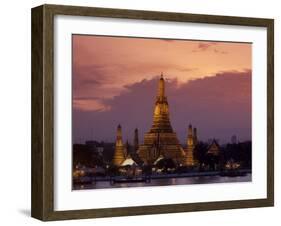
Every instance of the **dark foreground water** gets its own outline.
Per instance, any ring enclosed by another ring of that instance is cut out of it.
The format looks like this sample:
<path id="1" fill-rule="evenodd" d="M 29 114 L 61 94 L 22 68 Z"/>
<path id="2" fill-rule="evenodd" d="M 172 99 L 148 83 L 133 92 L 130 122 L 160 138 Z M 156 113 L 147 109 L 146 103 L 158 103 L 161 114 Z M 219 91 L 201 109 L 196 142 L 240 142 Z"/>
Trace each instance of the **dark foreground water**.
<path id="1" fill-rule="evenodd" d="M 200 184 L 221 183 L 238 182 L 248 182 L 252 180 L 252 176 L 251 173 L 249 173 L 243 176 L 234 176 L 236 177 L 222 176 L 217 175 L 215 176 L 200 176 L 190 177 L 168 178 L 163 178 L 151 179 L 150 182 L 144 182 L 122 183 L 111 183 L 109 180 L 105 181 L 96 181 L 91 183 L 83 184 L 75 184 L 73 187 L 74 190 L 87 189 L 113 188 L 132 187 L 156 186 L 175 185 L 198 184 Z"/>

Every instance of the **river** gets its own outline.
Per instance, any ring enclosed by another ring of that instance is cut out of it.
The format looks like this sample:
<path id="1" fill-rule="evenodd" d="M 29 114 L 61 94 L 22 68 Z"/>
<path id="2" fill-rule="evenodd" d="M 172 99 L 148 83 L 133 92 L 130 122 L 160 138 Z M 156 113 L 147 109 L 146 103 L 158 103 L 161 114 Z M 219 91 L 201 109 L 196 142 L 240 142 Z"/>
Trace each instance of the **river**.
<path id="1" fill-rule="evenodd" d="M 249 182 L 253 179 L 251 173 L 249 173 L 243 176 L 237 176 L 233 177 L 223 176 L 215 175 L 217 176 L 199 176 L 191 177 L 169 178 L 161 178 L 153 179 L 152 178 L 150 182 L 144 182 L 122 183 L 116 183 L 112 184 L 109 180 L 105 181 L 98 181 L 91 183 L 81 185 L 75 184 L 73 188 L 74 190 L 89 189 L 113 188 L 132 187 L 156 186 L 175 185 L 198 184 L 200 184 L 221 183 L 238 182 Z"/>

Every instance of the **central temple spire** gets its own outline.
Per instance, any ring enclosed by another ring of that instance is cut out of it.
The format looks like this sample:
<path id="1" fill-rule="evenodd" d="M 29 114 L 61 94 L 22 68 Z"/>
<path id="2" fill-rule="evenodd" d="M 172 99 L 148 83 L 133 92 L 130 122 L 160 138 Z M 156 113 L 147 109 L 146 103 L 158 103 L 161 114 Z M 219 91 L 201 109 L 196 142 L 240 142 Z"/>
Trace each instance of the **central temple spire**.
<path id="1" fill-rule="evenodd" d="M 156 99 L 153 117 L 153 122 L 151 130 L 151 132 L 171 132 L 173 131 L 171 125 L 170 126 L 169 112 L 169 108 L 167 98 L 165 95 L 165 81 L 163 77 L 163 76 L 162 72 L 158 83 L 158 91 Z"/>
<path id="2" fill-rule="evenodd" d="M 161 75 L 159 82 L 158 91 L 158 97 L 163 99 L 165 96 L 165 83 L 162 72 Z"/>
<path id="3" fill-rule="evenodd" d="M 153 164 L 160 156 L 164 157 L 168 159 L 170 158 L 174 160 L 178 163 L 185 163 L 185 154 L 183 149 L 179 143 L 176 133 L 173 130 L 170 122 L 169 113 L 169 108 L 167 98 L 165 94 L 165 82 L 162 72 L 160 78 L 158 82 L 158 87 L 156 99 L 154 107 L 153 120 L 152 126 L 149 132 L 145 133 L 144 138 L 144 142 L 139 148 L 138 154 L 145 164 Z"/>

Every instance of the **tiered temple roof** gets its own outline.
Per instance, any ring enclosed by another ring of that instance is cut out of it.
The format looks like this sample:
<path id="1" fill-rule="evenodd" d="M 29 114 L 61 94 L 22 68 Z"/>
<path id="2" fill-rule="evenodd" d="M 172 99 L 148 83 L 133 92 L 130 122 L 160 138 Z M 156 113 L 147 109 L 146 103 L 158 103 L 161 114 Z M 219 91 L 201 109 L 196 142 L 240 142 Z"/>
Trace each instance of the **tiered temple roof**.
<path id="1" fill-rule="evenodd" d="M 183 149 L 180 144 L 176 134 L 173 130 L 170 122 L 169 113 L 169 107 L 167 99 L 165 95 L 165 82 L 162 74 L 158 86 L 158 91 L 155 103 L 152 126 L 149 132 L 145 133 L 144 138 L 144 143 L 139 146 L 138 154 L 144 163 L 153 164 L 158 158 L 161 155 L 166 158 L 170 158 L 179 163 L 185 163 L 185 153 Z"/>

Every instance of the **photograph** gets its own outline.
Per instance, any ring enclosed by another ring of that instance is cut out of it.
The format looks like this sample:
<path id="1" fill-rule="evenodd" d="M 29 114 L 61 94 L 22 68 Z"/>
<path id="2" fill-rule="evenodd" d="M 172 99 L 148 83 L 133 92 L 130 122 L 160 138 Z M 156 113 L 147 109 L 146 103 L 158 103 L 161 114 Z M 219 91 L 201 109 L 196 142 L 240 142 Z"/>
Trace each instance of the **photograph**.
<path id="1" fill-rule="evenodd" d="M 173 39 L 159 38 L 72 34 L 72 173 L 72 190 L 120 188 L 152 186 L 170 186 L 221 183 L 243 183 L 252 181 L 252 43 L 208 40 Z"/>
<path id="2" fill-rule="evenodd" d="M 75 6 L 46 4 L 32 8 L 31 28 L 31 88 L 32 135 L 31 160 L 31 217 L 45 221 L 144 215 L 264 207 L 274 206 L 274 19 L 224 14 L 218 15 L 194 13 L 83 6 Z"/>

